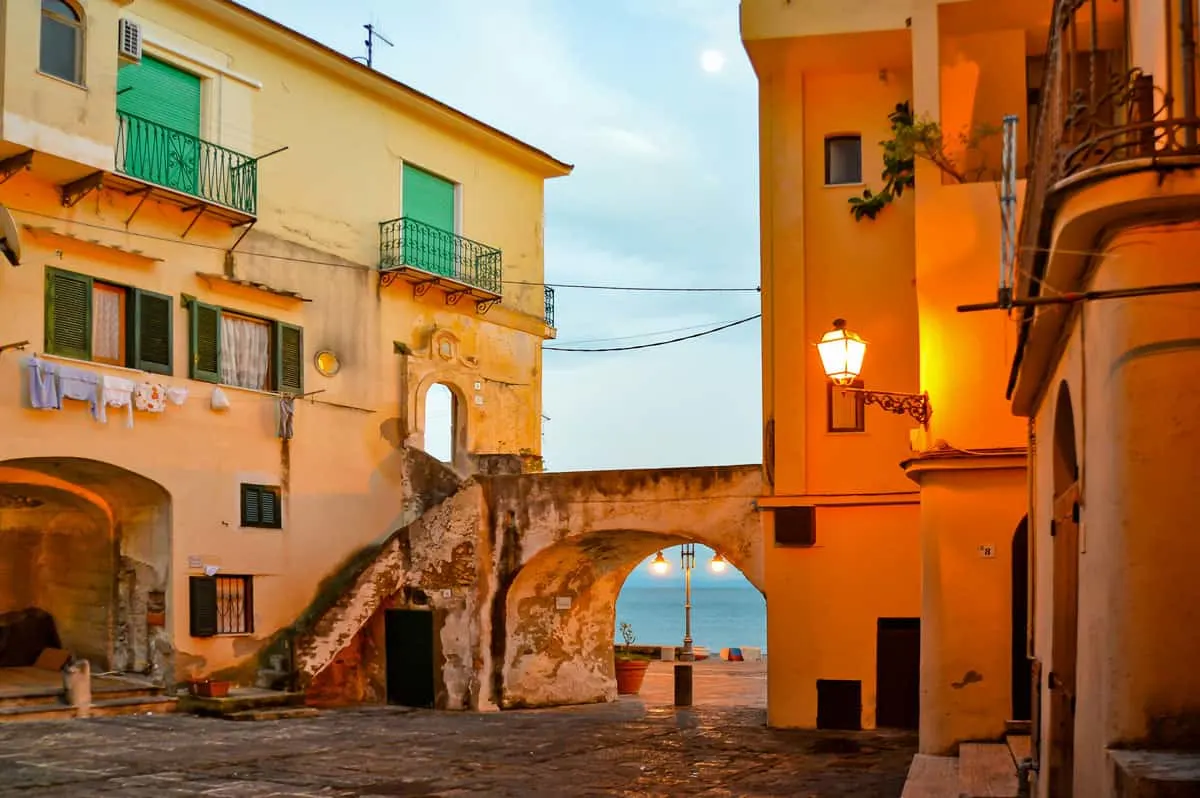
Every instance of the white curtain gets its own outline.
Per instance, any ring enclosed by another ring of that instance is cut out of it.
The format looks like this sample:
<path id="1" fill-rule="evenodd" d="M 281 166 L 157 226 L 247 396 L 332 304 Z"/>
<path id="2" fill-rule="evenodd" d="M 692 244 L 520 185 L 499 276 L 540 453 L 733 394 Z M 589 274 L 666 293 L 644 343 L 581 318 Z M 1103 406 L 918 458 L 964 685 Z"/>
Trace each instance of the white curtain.
<path id="1" fill-rule="evenodd" d="M 222 314 L 221 364 L 221 382 L 228 385 L 260 390 L 268 390 L 267 380 L 270 354 L 269 337 L 270 325 L 259 321 Z"/>
<path id="2" fill-rule="evenodd" d="M 93 292 L 92 358 L 96 360 L 123 363 L 123 353 L 121 349 L 121 329 L 123 320 L 121 310 L 121 295 L 115 291 L 98 289 Z"/>

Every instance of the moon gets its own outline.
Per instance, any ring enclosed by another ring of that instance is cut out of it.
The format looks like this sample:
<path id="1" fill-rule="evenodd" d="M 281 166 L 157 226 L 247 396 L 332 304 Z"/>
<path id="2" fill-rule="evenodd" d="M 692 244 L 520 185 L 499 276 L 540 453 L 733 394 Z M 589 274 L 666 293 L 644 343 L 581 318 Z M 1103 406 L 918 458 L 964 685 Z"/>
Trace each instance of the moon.
<path id="1" fill-rule="evenodd" d="M 726 58 L 725 54 L 718 50 L 710 49 L 702 52 L 700 58 L 700 64 L 702 69 L 706 72 L 712 74 L 718 73 L 723 69 L 726 62 Z"/>

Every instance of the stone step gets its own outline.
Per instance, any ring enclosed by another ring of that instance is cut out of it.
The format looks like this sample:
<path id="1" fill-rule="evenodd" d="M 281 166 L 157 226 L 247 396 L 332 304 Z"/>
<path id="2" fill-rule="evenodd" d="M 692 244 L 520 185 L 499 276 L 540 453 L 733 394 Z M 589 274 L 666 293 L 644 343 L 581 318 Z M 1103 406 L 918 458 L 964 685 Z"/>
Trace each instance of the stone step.
<path id="1" fill-rule="evenodd" d="M 102 700 L 114 700 L 131 698 L 150 699 L 162 697 L 164 692 L 162 687 L 131 687 L 123 689 L 113 689 L 93 690 L 92 696 L 94 702 Z"/>
<path id="2" fill-rule="evenodd" d="M 958 760 L 953 757 L 943 757 L 917 754 L 913 758 L 903 790 L 901 798 L 959 798 Z"/>
<path id="3" fill-rule="evenodd" d="M 1005 722 L 1006 728 L 1006 734 L 1025 735 L 1030 735 L 1032 730 L 1031 727 L 1031 721 L 1027 720 L 1009 720 Z"/>
<path id="4" fill-rule="evenodd" d="M 959 748 L 959 790 L 962 798 L 1018 798 L 1018 778 L 1016 768 L 1008 746 L 1003 743 L 962 743 Z"/>
<path id="5" fill-rule="evenodd" d="M 1109 750 L 1107 754 L 1114 772 L 1117 794 L 1145 798 L 1189 798 L 1200 795 L 1200 752 L 1192 751 L 1131 750 Z"/>
<path id="6" fill-rule="evenodd" d="M 311 707 L 277 707 L 272 708 L 244 710 L 222 715 L 224 719 L 235 721 L 258 721 L 281 720 L 319 716 L 319 710 Z"/>
<path id="7" fill-rule="evenodd" d="M 48 706 L 62 705 L 64 701 L 65 691 L 60 688 L 24 692 L 20 694 L 12 694 L 0 697 L 0 709 L 17 707 Z"/>
<path id="8" fill-rule="evenodd" d="M 115 698 L 106 697 L 102 699 L 93 701 L 90 711 L 90 717 L 100 717 L 143 714 L 155 714 L 170 713 L 176 711 L 177 699 L 163 696 L 130 696 Z"/>
<path id="9" fill-rule="evenodd" d="M 215 717 L 224 717 L 238 712 L 303 706 L 306 698 L 304 692 L 294 692 L 274 691 L 255 688 L 233 688 L 225 698 L 208 698 L 189 695 L 179 696 L 179 710 L 196 714 Z"/>
<path id="10" fill-rule="evenodd" d="M 65 704 L 61 703 L 54 705 L 12 706 L 0 707 L 0 723 L 30 721 L 67 720 L 74 718 L 76 714 L 75 708 Z"/>

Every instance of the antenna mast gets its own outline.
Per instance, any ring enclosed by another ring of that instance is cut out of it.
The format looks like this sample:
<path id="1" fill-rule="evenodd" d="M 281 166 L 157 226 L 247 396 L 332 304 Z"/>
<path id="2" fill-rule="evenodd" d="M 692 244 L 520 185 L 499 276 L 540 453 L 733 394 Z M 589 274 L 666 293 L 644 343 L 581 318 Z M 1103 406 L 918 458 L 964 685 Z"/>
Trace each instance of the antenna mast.
<path id="1" fill-rule="evenodd" d="M 373 56 L 374 40 L 378 39 L 390 47 L 395 46 L 387 38 L 376 30 L 374 24 L 367 24 L 363 26 L 367 32 L 367 37 L 365 41 L 367 51 L 366 64 L 369 68 L 373 68 Z"/>
<path id="2" fill-rule="evenodd" d="M 1005 115 L 1003 122 L 1003 135 L 1001 193 L 1000 199 L 1002 228 L 1001 233 L 1001 248 L 997 303 L 1002 308 L 1012 308 L 1015 266 L 1017 257 L 1016 248 L 1017 226 L 1017 206 L 1016 185 L 1017 175 L 1016 154 L 1018 117 L 1014 115 Z"/>

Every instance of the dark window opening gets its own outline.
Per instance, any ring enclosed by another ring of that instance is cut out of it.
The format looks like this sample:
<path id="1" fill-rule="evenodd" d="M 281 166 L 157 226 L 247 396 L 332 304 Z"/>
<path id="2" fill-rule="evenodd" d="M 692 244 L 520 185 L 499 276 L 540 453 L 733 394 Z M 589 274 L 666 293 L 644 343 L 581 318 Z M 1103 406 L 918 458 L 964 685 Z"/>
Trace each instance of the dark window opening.
<path id="1" fill-rule="evenodd" d="M 862 184 L 862 153 L 861 136 L 855 135 L 838 135 L 825 138 L 825 184 L 830 185 Z"/>
<path id="2" fill-rule="evenodd" d="M 789 546 L 810 547 L 816 544 L 816 535 L 815 506 L 800 506 L 798 507 L 785 507 L 773 509 L 775 546 Z"/>
<path id="3" fill-rule="evenodd" d="M 241 575 L 217 576 L 192 576 L 189 581 L 190 634 L 194 637 L 210 637 L 220 635 L 250 634 L 254 632 L 253 615 L 253 577 Z"/>

